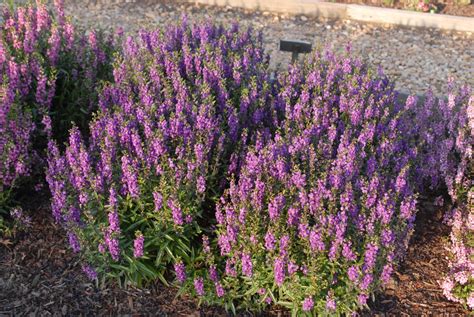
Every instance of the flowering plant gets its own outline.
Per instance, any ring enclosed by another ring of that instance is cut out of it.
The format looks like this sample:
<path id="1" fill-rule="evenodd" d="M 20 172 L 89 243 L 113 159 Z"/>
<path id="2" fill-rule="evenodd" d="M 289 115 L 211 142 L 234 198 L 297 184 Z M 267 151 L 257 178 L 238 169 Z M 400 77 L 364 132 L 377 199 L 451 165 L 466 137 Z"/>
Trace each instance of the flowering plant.
<path id="1" fill-rule="evenodd" d="M 37 0 L 36 5 L 29 5 L 13 9 L 5 9 L 0 27 L 0 162 L 0 209 L 7 210 L 11 205 L 11 196 L 24 179 L 31 174 L 40 174 L 46 146 L 46 140 L 53 137 L 63 141 L 72 120 L 83 129 L 95 106 L 97 97 L 96 87 L 100 81 L 111 77 L 110 58 L 114 47 L 111 39 L 106 41 L 102 34 L 91 31 L 87 38 L 76 31 L 73 24 L 65 17 L 61 1 L 55 1 L 55 15 L 49 12 L 43 2 Z M 39 167 L 33 169 L 34 164 Z"/>
<path id="2" fill-rule="evenodd" d="M 448 299 L 468 305 L 469 309 L 474 309 L 474 167 L 473 149 L 474 141 L 474 99 L 468 86 L 461 87 L 457 93 L 454 90 L 454 82 L 449 82 L 449 92 L 447 100 L 439 99 L 437 103 L 430 93 L 422 106 L 417 112 L 417 117 L 420 122 L 417 127 L 421 132 L 420 156 L 422 160 L 419 164 L 422 176 L 428 176 L 432 188 L 446 187 L 451 201 L 452 206 L 445 216 L 445 221 L 452 226 L 451 239 L 451 245 L 452 257 L 450 263 L 450 270 L 442 283 L 443 291 Z"/>
<path id="3" fill-rule="evenodd" d="M 315 53 L 302 68 L 294 65 L 278 79 L 280 89 L 275 102 L 279 115 L 278 130 L 271 141 L 254 145 L 246 156 L 239 178 L 234 180 L 217 206 L 216 217 L 218 224 L 216 232 L 217 252 L 213 252 L 205 237 L 203 252 L 204 263 L 194 263 L 188 270 L 193 273 L 187 285 L 188 290 L 202 297 L 204 301 L 223 304 L 230 309 L 241 308 L 262 309 L 271 303 L 287 307 L 295 314 L 349 313 L 367 304 L 368 297 L 376 288 L 389 280 L 394 265 L 402 256 L 413 225 L 416 197 L 411 185 L 411 165 L 417 153 L 403 138 L 408 118 L 402 106 L 398 105 L 393 87 L 383 74 L 375 74 L 358 59 L 351 58 L 349 54 L 337 56 L 329 51 Z"/>
<path id="4" fill-rule="evenodd" d="M 266 73 L 267 57 L 263 54 L 262 41 L 250 30 L 240 30 L 236 24 L 229 28 L 207 24 L 188 24 L 184 18 L 181 25 L 149 32 L 141 31 L 135 41 L 131 36 L 124 43 L 122 56 L 117 58 L 114 67 L 114 83 L 106 86 L 101 93 L 99 102 L 100 110 L 90 125 L 91 138 L 88 143 L 84 142 L 77 127 L 72 129 L 65 154 L 61 155 L 54 143 L 50 142 L 48 180 L 53 197 L 52 206 L 54 217 L 67 229 L 72 248 L 77 252 L 82 251 L 86 261 L 94 265 L 99 273 L 104 273 L 139 284 L 143 281 L 159 278 L 166 283 L 165 273 L 171 264 L 175 266 L 179 280 L 183 275 L 183 267 L 195 253 L 194 236 L 213 222 L 210 211 L 225 187 L 227 176 L 237 172 L 247 145 L 257 139 L 257 130 L 263 139 L 271 123 L 272 112 L 267 101 L 270 91 Z M 96 277 L 88 267 L 89 276 Z"/>
<path id="5" fill-rule="evenodd" d="M 473 250 L 474 242 L 474 211 L 472 197 L 474 180 L 473 173 L 474 116 L 473 100 L 470 87 L 464 86 L 455 91 L 454 83 L 451 79 L 448 85 L 448 95 L 447 99 L 435 98 L 432 92 L 428 92 L 422 102 L 418 103 L 416 97 L 412 96 L 408 98 L 407 103 L 412 120 L 405 135 L 412 135 L 412 142 L 417 144 L 416 178 L 419 191 L 444 193 L 447 189 L 450 199 L 449 205 L 445 203 L 442 195 L 435 199 L 435 204 L 439 206 L 446 205 L 450 207 L 445 216 L 445 221 L 452 226 L 451 239 L 452 258 L 450 262 L 450 270 L 442 283 L 444 293 L 448 299 L 466 304 L 472 309 L 474 305 L 474 255 Z"/>

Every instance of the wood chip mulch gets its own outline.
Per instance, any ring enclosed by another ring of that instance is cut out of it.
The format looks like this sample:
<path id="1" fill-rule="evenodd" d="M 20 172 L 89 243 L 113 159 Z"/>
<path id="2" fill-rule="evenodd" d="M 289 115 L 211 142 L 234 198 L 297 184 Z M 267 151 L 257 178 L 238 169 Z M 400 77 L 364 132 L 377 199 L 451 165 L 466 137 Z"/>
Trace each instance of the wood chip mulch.
<path id="1" fill-rule="evenodd" d="M 86 279 L 81 270 L 81 266 L 77 256 L 68 247 L 62 229 L 53 223 L 48 204 L 43 199 L 32 204 L 37 209 L 33 216 L 33 226 L 11 239 L 0 238 L 0 316 L 10 316 L 39 315 L 43 316 L 116 315 L 120 314 L 170 316 L 226 316 L 225 312 L 221 309 L 209 307 L 199 307 L 192 300 L 185 298 L 176 298 L 176 291 L 157 283 L 142 290 L 130 287 L 126 289 L 120 288 L 112 283 L 100 287 Z M 444 248 L 449 235 L 449 227 L 441 223 L 441 216 L 432 217 L 434 207 L 428 203 L 423 203 L 430 208 L 422 208 L 418 215 L 415 232 L 405 260 L 394 275 L 393 283 L 377 296 L 375 302 L 370 304 L 371 310 L 361 314 L 365 316 L 412 316 L 429 315 L 462 316 L 469 314 L 461 305 L 447 301 L 443 295 L 438 282 L 446 271 L 448 251 Z M 287 314 L 276 309 L 264 315 L 282 316 Z"/>

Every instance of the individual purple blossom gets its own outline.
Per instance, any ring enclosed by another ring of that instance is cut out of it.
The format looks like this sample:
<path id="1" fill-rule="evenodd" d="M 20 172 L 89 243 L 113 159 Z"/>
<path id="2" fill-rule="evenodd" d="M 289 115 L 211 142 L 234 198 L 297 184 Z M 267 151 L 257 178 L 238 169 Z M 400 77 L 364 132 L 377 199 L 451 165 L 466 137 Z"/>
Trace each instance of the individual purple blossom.
<path id="1" fill-rule="evenodd" d="M 155 211 L 159 211 L 162 207 L 163 205 L 163 199 L 162 195 L 158 192 L 153 192 L 153 196 L 155 208 Z"/>
<path id="2" fill-rule="evenodd" d="M 282 286 L 285 278 L 285 261 L 281 258 L 276 258 L 274 261 L 273 267 L 275 283 L 279 286 Z"/>
<path id="3" fill-rule="evenodd" d="M 110 233 L 106 233 L 105 236 L 105 242 L 109 250 L 111 256 L 114 261 L 118 261 L 120 256 L 120 249 L 119 240 L 111 235 Z"/>
<path id="4" fill-rule="evenodd" d="M 80 252 L 81 248 L 80 243 L 75 233 L 69 231 L 68 236 L 69 243 L 73 251 L 76 253 Z"/>
<path id="5" fill-rule="evenodd" d="M 231 258 L 230 258 L 226 260 L 225 273 L 227 276 L 236 277 L 237 275 L 237 271 L 235 268 L 235 260 Z"/>
<path id="6" fill-rule="evenodd" d="M 369 273 L 369 274 L 364 275 L 364 276 L 361 283 L 360 284 L 360 288 L 363 290 L 367 290 L 370 286 L 373 280 L 373 275 Z"/>
<path id="7" fill-rule="evenodd" d="M 293 275 L 295 273 L 299 270 L 299 266 L 295 263 L 293 261 L 289 261 L 287 266 L 287 270 L 289 275 Z"/>
<path id="8" fill-rule="evenodd" d="M 115 211 L 113 211 L 108 213 L 108 217 L 109 227 L 110 232 L 120 233 L 120 225 L 119 216 L 117 212 Z"/>
<path id="9" fill-rule="evenodd" d="M 216 293 L 219 298 L 224 296 L 225 295 L 225 291 L 220 282 L 217 282 L 215 283 Z"/>
<path id="10" fill-rule="evenodd" d="M 380 277 L 382 282 L 386 284 L 387 283 L 389 282 L 391 275 L 393 271 L 393 268 L 391 264 L 388 264 L 384 266 L 382 272 L 381 277 Z"/>
<path id="11" fill-rule="evenodd" d="M 376 244 L 372 243 L 368 243 L 366 247 L 364 267 L 364 271 L 368 271 L 372 270 L 375 265 L 379 248 Z"/>
<path id="12" fill-rule="evenodd" d="M 83 265 L 82 268 L 83 271 L 90 280 L 94 280 L 97 279 L 97 272 L 89 265 Z"/>
<path id="13" fill-rule="evenodd" d="M 268 209 L 269 215 L 271 220 L 276 220 L 279 214 L 281 213 L 285 203 L 285 199 L 284 196 L 280 195 L 279 195 L 269 204 Z"/>
<path id="14" fill-rule="evenodd" d="M 298 209 L 294 207 L 290 207 L 288 211 L 288 217 L 287 224 L 290 225 L 295 225 L 298 223 L 299 219 L 299 211 Z"/>
<path id="15" fill-rule="evenodd" d="M 179 261 L 174 264 L 174 268 L 176 277 L 179 282 L 182 283 L 186 280 L 186 272 L 185 265 L 182 263 L 184 262 Z"/>
<path id="16" fill-rule="evenodd" d="M 215 266 L 214 264 L 210 266 L 209 271 L 209 276 L 211 280 L 211 281 L 216 282 L 219 280 L 218 274 L 217 270 L 216 265 Z"/>
<path id="17" fill-rule="evenodd" d="M 204 288 L 204 282 L 202 277 L 198 277 L 194 279 L 194 287 L 196 292 L 198 296 L 204 296 L 205 293 Z"/>
<path id="18" fill-rule="evenodd" d="M 368 296 L 365 294 L 360 294 L 358 297 L 358 301 L 359 305 L 362 305 L 363 306 L 367 304 Z"/>
<path id="19" fill-rule="evenodd" d="M 206 189 L 206 182 L 203 176 L 200 176 L 197 181 L 197 191 L 200 193 L 204 193 Z"/>
<path id="20" fill-rule="evenodd" d="M 182 225 L 184 224 L 182 212 L 180 208 L 174 200 L 170 199 L 168 201 L 168 207 L 171 209 L 173 220 L 176 225 Z"/>
<path id="21" fill-rule="evenodd" d="M 332 296 L 328 295 L 327 294 L 326 301 L 326 308 L 331 311 L 337 310 L 336 309 L 336 302 L 334 298 Z"/>
<path id="22" fill-rule="evenodd" d="M 284 235 L 281 239 L 280 237 L 279 249 L 280 247 L 280 255 L 284 257 L 285 256 L 288 254 L 288 247 L 290 242 L 290 238 L 288 235 Z"/>
<path id="23" fill-rule="evenodd" d="M 143 234 L 140 233 L 135 239 L 134 242 L 134 248 L 133 253 L 135 258 L 139 258 L 143 256 L 143 250 L 144 238 Z"/>
<path id="24" fill-rule="evenodd" d="M 209 239 L 207 235 L 203 235 L 202 240 L 203 247 L 203 251 L 208 254 L 211 252 L 210 246 L 209 243 Z"/>
<path id="25" fill-rule="evenodd" d="M 309 240 L 311 249 L 314 251 L 323 251 L 325 250 L 325 246 L 323 240 L 322 242 L 321 236 L 320 234 L 314 231 L 310 231 Z"/>
<path id="26" fill-rule="evenodd" d="M 252 260 L 250 256 L 248 254 L 244 253 L 241 255 L 242 267 L 242 274 L 248 277 L 250 277 L 253 275 L 253 271 Z"/>
<path id="27" fill-rule="evenodd" d="M 348 269 L 348 275 L 349 279 L 353 282 L 356 282 L 358 280 L 359 276 L 359 272 L 357 268 L 358 267 L 352 266 Z"/>
<path id="28" fill-rule="evenodd" d="M 308 312 L 312 310 L 314 306 L 314 301 L 312 297 L 306 297 L 303 302 L 302 305 L 302 310 Z"/>
<path id="29" fill-rule="evenodd" d="M 264 241 L 265 239 L 265 248 L 269 251 L 270 251 L 274 250 L 275 246 L 275 238 L 272 232 L 270 231 L 268 231 L 265 236 Z"/>

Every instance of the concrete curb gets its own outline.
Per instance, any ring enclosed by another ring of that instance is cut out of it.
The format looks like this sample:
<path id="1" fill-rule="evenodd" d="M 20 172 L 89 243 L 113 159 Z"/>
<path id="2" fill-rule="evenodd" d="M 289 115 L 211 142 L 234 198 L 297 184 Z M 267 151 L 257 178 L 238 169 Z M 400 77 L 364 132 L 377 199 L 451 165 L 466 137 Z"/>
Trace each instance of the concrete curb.
<path id="1" fill-rule="evenodd" d="M 191 3 L 222 6 L 229 6 L 253 10 L 268 11 L 293 14 L 301 14 L 309 16 L 333 19 L 349 19 L 366 22 L 415 27 L 433 28 L 450 31 L 474 32 L 474 18 L 437 14 L 425 13 L 410 11 L 367 6 L 352 4 L 347 4 L 323 2 L 316 0 L 186 0 Z"/>

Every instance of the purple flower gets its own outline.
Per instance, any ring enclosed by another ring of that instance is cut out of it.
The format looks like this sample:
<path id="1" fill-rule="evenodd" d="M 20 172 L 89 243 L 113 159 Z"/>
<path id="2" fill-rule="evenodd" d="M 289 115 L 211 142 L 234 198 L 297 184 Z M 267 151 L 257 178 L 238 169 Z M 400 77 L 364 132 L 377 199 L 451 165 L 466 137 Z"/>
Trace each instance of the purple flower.
<path id="1" fill-rule="evenodd" d="M 144 237 L 141 233 L 135 238 L 134 243 L 134 249 L 133 253 L 135 258 L 139 258 L 143 256 L 143 251 Z"/>
<path id="2" fill-rule="evenodd" d="M 275 238 L 272 232 L 270 231 L 268 231 L 265 236 L 264 241 L 265 239 L 265 246 L 268 251 L 270 251 L 274 250 L 275 246 Z"/>
<path id="3" fill-rule="evenodd" d="M 80 252 L 81 249 L 79 241 L 75 233 L 71 232 L 69 232 L 68 235 L 69 243 L 74 252 L 76 253 Z"/>
<path id="4" fill-rule="evenodd" d="M 324 243 L 321 238 L 320 234 L 314 231 L 310 231 L 309 242 L 310 242 L 310 246 L 313 251 L 323 251 L 325 250 L 325 246 Z"/>
<path id="5" fill-rule="evenodd" d="M 356 282 L 358 280 L 359 276 L 359 272 L 357 268 L 358 267 L 352 266 L 348 269 L 348 275 L 349 279 L 353 282 Z"/>
<path id="6" fill-rule="evenodd" d="M 284 257 L 288 254 L 288 247 L 290 242 L 290 238 L 288 235 L 284 235 L 280 240 L 280 246 L 279 244 L 280 250 L 280 255 Z"/>
<path id="7" fill-rule="evenodd" d="M 221 283 L 217 282 L 215 283 L 216 293 L 219 298 L 224 296 L 225 294 L 224 288 L 222 287 Z"/>
<path id="8" fill-rule="evenodd" d="M 117 212 L 115 211 L 108 213 L 109 228 L 110 232 L 113 232 L 120 233 L 119 217 Z"/>
<path id="9" fill-rule="evenodd" d="M 302 307 L 303 311 L 307 311 L 307 312 L 312 310 L 314 306 L 314 302 L 312 297 L 306 297 L 303 302 L 302 305 Z"/>
<path id="10" fill-rule="evenodd" d="M 89 265 L 83 265 L 82 268 L 83 271 L 90 280 L 94 280 L 97 279 L 97 272 Z"/>
<path id="11" fill-rule="evenodd" d="M 210 281 L 217 282 L 219 280 L 218 273 L 216 268 L 216 264 L 215 266 L 214 264 L 210 266 L 209 271 L 209 278 L 212 280 Z"/>
<path id="12" fill-rule="evenodd" d="M 170 199 L 168 201 L 168 207 L 171 209 L 172 213 L 173 220 L 176 225 L 182 225 L 184 224 L 182 212 L 180 208 L 174 200 Z"/>
<path id="13" fill-rule="evenodd" d="M 196 292 L 198 296 L 204 296 L 205 293 L 204 288 L 204 284 L 203 279 L 202 277 L 198 277 L 194 279 L 194 287 Z"/>
<path id="14" fill-rule="evenodd" d="M 225 274 L 232 277 L 236 277 L 237 276 L 237 272 L 235 268 L 235 260 L 231 258 L 230 258 L 226 260 Z"/>
<path id="15" fill-rule="evenodd" d="M 269 215 L 271 220 L 276 220 L 281 212 L 285 204 L 285 200 L 284 196 L 280 195 L 279 195 L 275 197 L 275 199 L 268 205 L 268 209 Z"/>
<path id="16" fill-rule="evenodd" d="M 247 254 L 243 253 L 241 256 L 242 266 L 242 274 L 248 277 L 251 277 L 253 273 L 252 266 L 252 261 L 251 257 Z"/>
<path id="17" fill-rule="evenodd" d="M 370 286 L 373 280 L 373 275 L 371 274 L 366 274 L 363 278 L 361 284 L 360 283 L 360 288 L 363 290 L 367 290 Z"/>
<path id="18" fill-rule="evenodd" d="M 292 261 L 289 261 L 287 267 L 288 274 L 291 275 L 297 272 L 299 268 L 299 266 Z"/>
<path id="19" fill-rule="evenodd" d="M 275 281 L 278 286 L 282 286 L 285 278 L 285 261 L 281 258 L 276 258 L 274 261 L 274 266 L 273 268 Z"/>
<path id="20" fill-rule="evenodd" d="M 183 284 L 186 279 L 186 271 L 185 267 L 183 263 L 179 261 L 174 264 L 174 268 L 176 277 L 179 282 Z"/>
<path id="21" fill-rule="evenodd" d="M 153 192 L 153 196 L 155 208 L 155 211 L 159 211 L 162 208 L 163 204 L 163 198 L 161 194 L 157 192 Z"/>
<path id="22" fill-rule="evenodd" d="M 327 294 L 326 301 L 326 308 L 331 311 L 337 310 L 336 309 L 336 302 L 332 296 L 328 295 Z"/>
<path id="23" fill-rule="evenodd" d="M 359 304 L 363 306 L 367 304 L 368 296 L 365 294 L 361 294 L 358 296 L 358 300 Z"/>
<path id="24" fill-rule="evenodd" d="M 105 243 L 107 246 L 109 250 L 111 256 L 114 261 L 118 261 L 119 260 L 120 252 L 119 240 L 111 235 L 111 233 L 106 232 L 105 237 Z"/>

